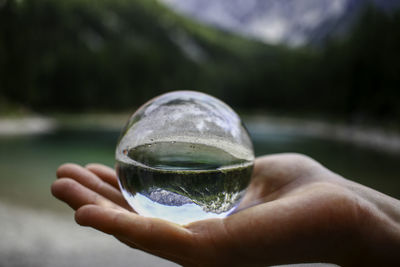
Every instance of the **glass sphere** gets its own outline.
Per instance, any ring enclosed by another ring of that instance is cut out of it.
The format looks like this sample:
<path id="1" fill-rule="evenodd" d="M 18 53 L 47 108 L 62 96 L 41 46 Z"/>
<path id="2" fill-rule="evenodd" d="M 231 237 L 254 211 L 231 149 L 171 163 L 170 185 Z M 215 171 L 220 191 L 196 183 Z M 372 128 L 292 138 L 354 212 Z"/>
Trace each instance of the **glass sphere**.
<path id="1" fill-rule="evenodd" d="M 251 140 L 239 117 L 228 105 L 213 97 L 200 92 L 188 91 L 176 91 L 161 95 L 147 102 L 132 115 L 122 132 L 116 148 L 116 169 L 121 190 L 126 200 L 137 213 L 144 216 L 160 218 L 181 224 L 185 224 L 198 220 L 217 217 L 222 218 L 232 213 L 238 205 L 250 181 L 254 158 L 254 153 Z"/>

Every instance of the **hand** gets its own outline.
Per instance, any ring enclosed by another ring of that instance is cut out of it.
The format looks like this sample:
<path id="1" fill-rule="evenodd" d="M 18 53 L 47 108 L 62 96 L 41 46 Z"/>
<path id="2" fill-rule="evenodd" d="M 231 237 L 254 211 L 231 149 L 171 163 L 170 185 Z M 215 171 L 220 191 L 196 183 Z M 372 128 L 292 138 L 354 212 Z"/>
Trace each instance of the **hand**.
<path id="1" fill-rule="evenodd" d="M 72 164 L 66 164 L 60 167 L 57 172 L 58 180 L 52 184 L 52 194 L 69 205 L 76 210 L 75 217 L 78 224 L 89 226 L 114 236 L 127 245 L 167 259 L 185 266 L 262 266 L 291 263 L 314 262 L 328 262 L 346 266 L 400 266 L 400 205 L 399 201 L 371 189 L 347 180 L 330 171 L 308 157 L 296 154 L 281 154 L 262 157 L 256 160 L 251 183 L 237 213 L 223 219 L 209 219 L 182 226 L 159 219 L 148 218 L 137 215 L 125 201 L 119 190 L 115 172 L 110 168 L 97 164 L 90 164 L 85 168 Z"/>

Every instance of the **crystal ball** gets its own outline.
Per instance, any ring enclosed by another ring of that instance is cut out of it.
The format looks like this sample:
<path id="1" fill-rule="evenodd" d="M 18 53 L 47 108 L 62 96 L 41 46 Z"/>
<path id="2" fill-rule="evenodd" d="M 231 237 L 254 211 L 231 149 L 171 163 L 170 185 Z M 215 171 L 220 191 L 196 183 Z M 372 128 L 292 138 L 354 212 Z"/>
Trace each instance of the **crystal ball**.
<path id="1" fill-rule="evenodd" d="M 185 224 L 195 221 L 210 218 L 223 218 L 235 211 L 250 181 L 254 159 L 254 153 L 252 143 L 248 133 L 237 114 L 227 105 L 218 99 L 203 93 L 192 91 L 174 91 L 157 97 L 147 102 L 132 115 L 123 129 L 116 150 L 116 169 L 121 190 L 125 198 L 132 208 L 140 215 L 159 218 L 180 224 Z"/>

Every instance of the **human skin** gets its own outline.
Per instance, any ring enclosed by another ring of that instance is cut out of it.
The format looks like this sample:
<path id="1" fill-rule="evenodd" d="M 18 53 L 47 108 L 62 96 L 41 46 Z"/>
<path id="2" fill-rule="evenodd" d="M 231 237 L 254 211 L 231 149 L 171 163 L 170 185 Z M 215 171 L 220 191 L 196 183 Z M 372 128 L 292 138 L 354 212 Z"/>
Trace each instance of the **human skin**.
<path id="1" fill-rule="evenodd" d="M 85 167 L 73 164 L 63 164 L 57 171 L 57 179 L 53 184 L 51 189 L 54 196 L 63 201 L 76 210 L 75 221 L 82 226 L 89 226 L 111 235 L 132 248 L 139 249 L 185 266 L 265 266 L 283 264 L 313 262 L 325 262 L 334 263 L 344 267 L 351 266 L 400 266 L 400 201 L 369 188 L 346 179 L 330 171 L 309 157 L 297 154 L 278 154 L 261 157 L 256 159 L 251 183 L 237 212 L 223 219 L 209 219 L 195 222 L 182 226 L 159 219 L 143 217 L 135 213 L 125 201 L 120 191 L 114 170 L 99 164 L 90 164 Z"/>

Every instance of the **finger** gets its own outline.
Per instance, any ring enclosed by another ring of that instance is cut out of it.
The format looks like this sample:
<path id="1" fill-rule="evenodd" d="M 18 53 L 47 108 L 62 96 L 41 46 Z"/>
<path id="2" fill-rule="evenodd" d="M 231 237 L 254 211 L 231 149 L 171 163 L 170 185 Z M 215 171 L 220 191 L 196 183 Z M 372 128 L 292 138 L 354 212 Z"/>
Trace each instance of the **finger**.
<path id="1" fill-rule="evenodd" d="M 132 213 L 105 207 L 101 207 L 92 205 L 88 205 L 80 208 L 75 214 L 75 218 L 78 224 L 85 226 L 90 226 L 94 228 L 117 237 L 123 236 L 125 241 L 127 239 L 133 244 L 141 249 L 156 255 L 164 257 L 168 257 L 172 260 L 175 260 L 177 256 L 184 255 L 188 255 L 194 250 L 192 243 L 193 237 L 191 232 L 179 225 L 162 220 L 153 218 L 148 218 Z"/>
<path id="2" fill-rule="evenodd" d="M 85 166 L 86 168 L 95 174 L 105 182 L 109 184 L 118 190 L 119 190 L 119 186 L 117 178 L 115 171 L 111 168 L 107 166 L 100 164 L 94 163 L 92 163 Z"/>
<path id="3" fill-rule="evenodd" d="M 77 209 L 84 205 L 91 204 L 97 205 L 103 207 L 110 207 L 116 209 L 123 210 L 123 208 L 103 197 L 97 193 L 87 188 L 76 181 L 72 179 L 68 178 L 62 178 L 57 180 L 52 184 L 51 189 L 52 194 L 57 198 L 67 203 L 71 207 L 76 210 Z"/>
<path id="4" fill-rule="evenodd" d="M 91 190 L 101 195 L 120 206 L 129 209 L 129 205 L 127 204 L 120 191 L 115 188 L 109 184 L 105 182 L 96 175 L 87 169 L 75 164 L 65 164 L 58 168 L 57 173 L 57 177 L 61 178 L 62 177 L 67 177 L 72 179 L 76 181 Z"/>

